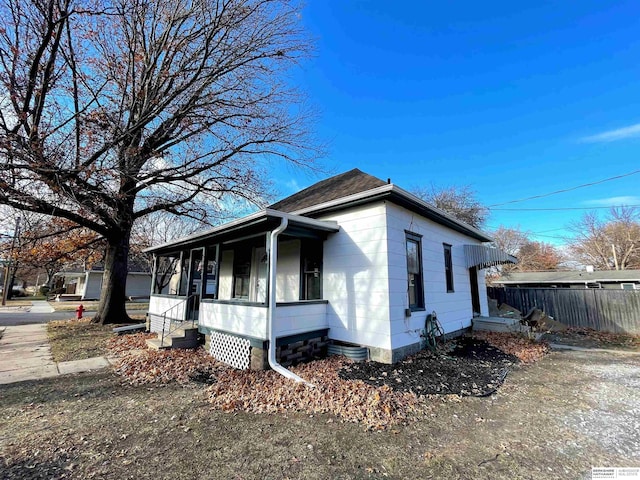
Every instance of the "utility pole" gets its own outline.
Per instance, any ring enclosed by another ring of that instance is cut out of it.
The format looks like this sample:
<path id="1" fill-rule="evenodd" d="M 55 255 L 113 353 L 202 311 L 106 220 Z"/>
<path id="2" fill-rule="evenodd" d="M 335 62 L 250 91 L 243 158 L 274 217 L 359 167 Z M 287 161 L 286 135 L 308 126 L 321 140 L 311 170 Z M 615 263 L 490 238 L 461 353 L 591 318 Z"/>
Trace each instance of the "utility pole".
<path id="1" fill-rule="evenodd" d="M 5 266 L 4 279 L 4 284 L 2 298 L 2 306 L 5 306 L 8 294 L 8 290 L 13 287 L 9 283 L 9 274 L 13 257 L 13 253 L 15 248 L 15 244 L 19 235 L 20 217 L 17 217 L 16 223 L 13 237 L 9 254 L 8 262 Z"/>
<path id="2" fill-rule="evenodd" d="M 614 244 L 611 244 L 611 248 L 612 248 L 614 263 L 616 271 L 617 270 L 619 270 L 619 267 L 616 253 L 615 246 Z"/>

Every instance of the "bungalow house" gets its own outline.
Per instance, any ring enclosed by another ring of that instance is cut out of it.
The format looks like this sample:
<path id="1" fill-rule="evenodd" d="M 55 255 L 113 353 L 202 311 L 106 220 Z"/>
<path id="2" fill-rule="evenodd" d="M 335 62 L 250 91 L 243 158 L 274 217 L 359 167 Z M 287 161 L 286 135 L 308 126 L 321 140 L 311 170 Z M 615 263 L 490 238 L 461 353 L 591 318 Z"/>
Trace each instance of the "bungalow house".
<path id="1" fill-rule="evenodd" d="M 506 287 L 537 288 L 560 288 L 583 289 L 587 288 L 606 289 L 640 290 L 640 270 L 607 270 L 603 271 L 569 271 L 547 272 L 510 272 L 491 281 L 495 285 L 502 285 Z"/>
<path id="2" fill-rule="evenodd" d="M 155 287 L 150 299 L 149 314 L 151 330 L 166 336 L 169 321 L 196 320 L 200 332 L 210 336 L 210 351 L 217 358 L 239 368 L 273 368 L 294 351 L 294 356 L 313 351 L 317 342 L 329 340 L 340 345 L 363 347 L 371 360 L 392 363 L 421 349 L 427 315 L 435 311 L 446 334 L 456 334 L 468 328 L 474 316 L 489 315 L 483 269 L 495 265 L 515 262 L 514 258 L 484 244 L 493 240 L 481 231 L 457 220 L 395 185 L 355 169 L 315 184 L 256 213 L 209 230 L 149 249 L 155 256 L 154 277 L 173 264 L 168 282 L 152 282 Z"/>
<path id="3" fill-rule="evenodd" d="M 91 269 L 74 269 L 64 270 L 55 274 L 53 282 L 52 292 L 57 292 L 56 297 L 57 300 L 99 300 L 101 293 L 103 273 L 104 272 L 101 266 L 96 266 Z M 140 268 L 135 268 L 128 273 L 126 287 L 126 295 L 129 297 L 148 297 L 151 286 L 151 273 L 142 271 Z"/>

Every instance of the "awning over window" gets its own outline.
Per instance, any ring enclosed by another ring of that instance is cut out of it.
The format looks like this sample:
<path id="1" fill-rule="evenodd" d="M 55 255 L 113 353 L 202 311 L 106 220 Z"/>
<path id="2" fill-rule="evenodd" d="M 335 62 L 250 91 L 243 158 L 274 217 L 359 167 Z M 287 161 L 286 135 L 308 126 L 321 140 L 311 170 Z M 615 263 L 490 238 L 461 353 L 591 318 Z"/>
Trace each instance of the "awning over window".
<path id="1" fill-rule="evenodd" d="M 517 263 L 517 258 L 499 249 L 482 245 L 472 245 L 466 244 L 464 248 L 466 264 L 467 268 L 475 267 L 482 269 L 494 266 L 511 263 Z"/>

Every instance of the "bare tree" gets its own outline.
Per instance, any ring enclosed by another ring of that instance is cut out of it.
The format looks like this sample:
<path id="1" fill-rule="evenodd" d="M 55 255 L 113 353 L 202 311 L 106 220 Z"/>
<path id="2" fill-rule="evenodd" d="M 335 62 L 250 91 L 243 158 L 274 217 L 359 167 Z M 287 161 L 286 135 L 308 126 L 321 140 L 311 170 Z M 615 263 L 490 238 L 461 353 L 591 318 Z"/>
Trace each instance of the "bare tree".
<path id="1" fill-rule="evenodd" d="M 606 218 L 602 219 L 594 212 L 587 213 L 577 222 L 570 227 L 575 236 L 570 240 L 570 249 L 582 263 L 588 264 L 602 270 L 615 269 L 623 270 L 627 269 L 640 268 L 640 210 L 631 207 L 611 208 Z"/>
<path id="2" fill-rule="evenodd" d="M 299 26 L 299 8 L 286 0 L 155 0 L 0 0 L 0 84 L 7 98 L 0 98 L 0 202 L 15 208 L 63 218 L 103 236 L 106 243 L 104 279 L 96 321 L 108 323 L 126 322 L 125 287 L 132 226 L 139 218 L 160 211 L 204 220 L 228 194 L 240 196 L 252 201 L 261 197 L 266 187 L 264 170 L 272 160 L 308 165 L 318 153 L 309 141 L 308 116 L 300 95 L 285 82 L 284 73 L 309 52 L 309 44 Z"/>
<path id="3" fill-rule="evenodd" d="M 154 259 L 152 255 L 143 251 L 147 248 L 169 242 L 177 238 L 191 234 L 204 227 L 202 223 L 188 217 L 176 217 L 165 212 L 156 212 L 137 220 L 132 231 L 131 250 L 130 258 L 141 268 L 145 271 L 152 272 Z M 157 273 L 155 279 L 155 288 L 159 293 L 167 286 L 177 267 L 178 259 L 164 256 L 157 258 Z"/>
<path id="4" fill-rule="evenodd" d="M 489 215 L 489 210 L 476 199 L 476 193 L 470 185 L 455 186 L 439 189 L 432 185 L 428 188 L 422 187 L 416 187 L 412 191 L 416 196 L 453 216 L 457 219 L 477 228 L 483 227 Z"/>
<path id="5" fill-rule="evenodd" d="M 492 233 L 496 247 L 518 258 L 518 264 L 513 264 L 503 265 L 499 268 L 501 273 L 506 273 L 510 271 L 541 271 L 556 270 L 563 261 L 564 257 L 554 246 L 547 243 L 534 241 L 530 239 L 530 234 L 517 228 L 508 228 L 501 226 Z"/>

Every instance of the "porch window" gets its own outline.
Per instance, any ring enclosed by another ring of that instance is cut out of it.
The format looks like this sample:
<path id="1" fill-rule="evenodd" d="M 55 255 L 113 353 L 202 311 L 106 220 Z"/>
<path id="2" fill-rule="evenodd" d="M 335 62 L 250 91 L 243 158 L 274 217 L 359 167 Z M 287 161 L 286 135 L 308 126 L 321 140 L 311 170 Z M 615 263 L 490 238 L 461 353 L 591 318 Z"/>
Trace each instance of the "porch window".
<path id="1" fill-rule="evenodd" d="M 322 298 L 322 266 L 323 246 L 321 241 L 307 241 L 302 243 L 302 277 L 301 300 L 316 300 Z"/>
<path id="2" fill-rule="evenodd" d="M 190 257 L 187 251 L 182 253 L 181 260 L 179 270 L 180 273 L 179 278 L 178 295 L 183 296 L 188 295 L 188 281 L 189 267 Z"/>
<path id="3" fill-rule="evenodd" d="M 444 250 L 444 260 L 446 280 L 446 285 L 447 293 L 451 293 L 454 292 L 453 270 L 452 257 L 452 246 L 448 244 L 443 244 Z"/>
<path id="4" fill-rule="evenodd" d="M 153 286 L 153 294 L 170 294 L 177 295 L 179 287 L 179 266 L 180 254 L 174 254 L 172 255 L 165 255 L 156 257 L 155 264 L 155 282 Z"/>
<path id="5" fill-rule="evenodd" d="M 408 294 L 409 306 L 411 310 L 424 309 L 424 295 L 423 284 L 421 236 L 410 232 L 406 232 L 406 246 L 407 262 L 408 284 Z"/>
<path id="6" fill-rule="evenodd" d="M 235 250 L 234 255 L 233 278 L 233 298 L 240 299 L 249 299 L 250 280 L 251 250 L 250 248 L 240 248 Z"/>
<path id="7" fill-rule="evenodd" d="M 212 247 L 207 249 L 207 259 L 205 267 L 204 265 L 204 270 L 206 277 L 206 281 L 204 295 L 207 298 L 214 298 L 217 293 L 217 271 L 218 265 L 217 261 L 218 249 L 217 247 Z"/>

